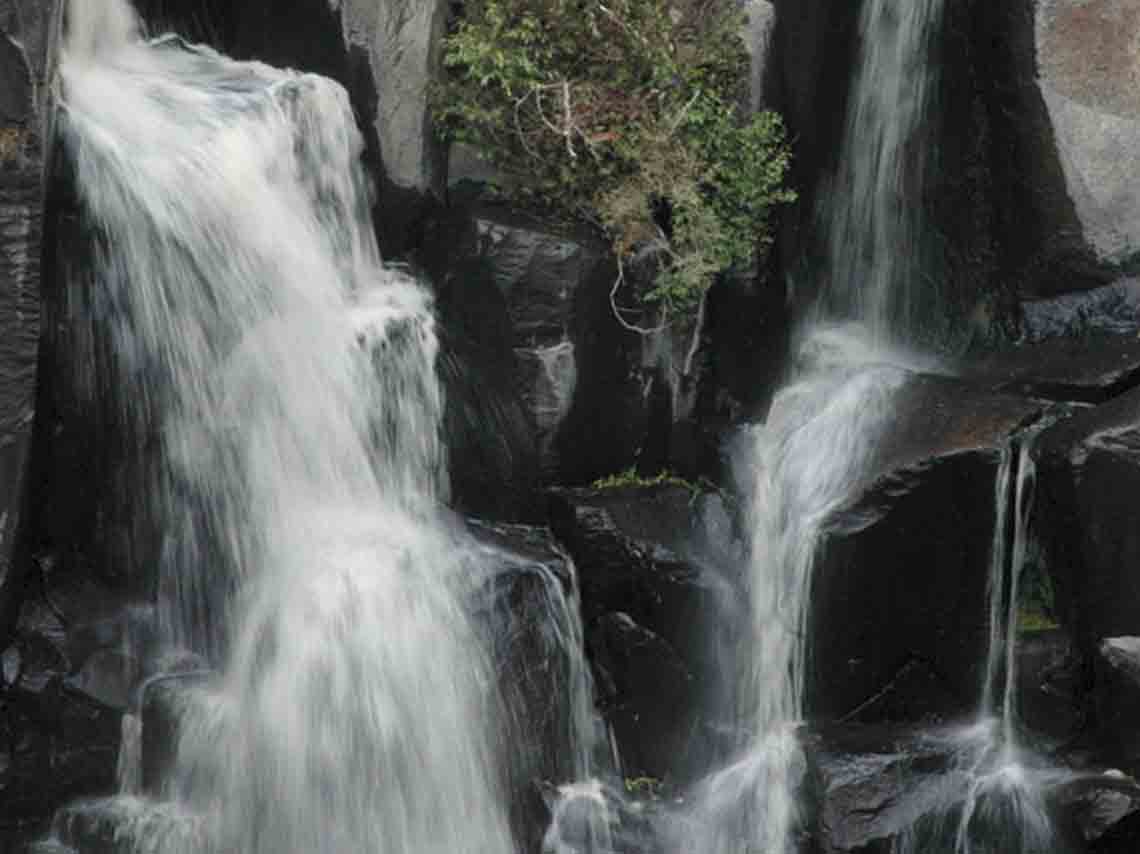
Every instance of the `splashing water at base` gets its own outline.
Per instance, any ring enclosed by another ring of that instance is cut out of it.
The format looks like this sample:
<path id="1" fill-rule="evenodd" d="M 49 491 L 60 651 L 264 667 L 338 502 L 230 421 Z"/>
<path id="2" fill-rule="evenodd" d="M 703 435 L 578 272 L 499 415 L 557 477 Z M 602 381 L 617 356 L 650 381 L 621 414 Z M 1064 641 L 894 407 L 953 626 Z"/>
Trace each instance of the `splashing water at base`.
<path id="1" fill-rule="evenodd" d="M 977 721 L 972 727 L 935 737 L 953 757 L 951 773 L 961 780 L 961 787 L 949 789 L 941 807 L 909 831 L 897 844 L 899 854 L 1056 854 L 1060 845 L 1046 801 L 1048 790 L 1072 776 L 1069 772 L 1053 767 L 1019 746 L 1016 715 L 1016 649 L 1020 579 L 1026 565 L 1031 541 L 1030 524 L 1034 502 L 1036 467 L 1032 451 L 1039 427 L 1020 436 L 1016 447 L 1004 448 L 995 485 L 996 516 L 987 595 L 990 630 L 984 683 Z"/>
<path id="2" fill-rule="evenodd" d="M 779 392 L 766 423 L 749 430 L 740 440 L 737 468 L 748 503 L 748 522 L 751 539 L 749 582 L 751 625 L 741 652 L 740 695 L 737 719 L 747 736 L 736 761 L 704 782 L 696 794 L 696 805 L 675 848 L 680 851 L 783 853 L 796 850 L 800 821 L 797 804 L 804 763 L 796 731 L 802 722 L 808 611 L 815 552 L 831 516 L 858 492 L 891 412 L 893 395 L 907 377 L 903 359 L 869 345 L 852 330 L 824 329 L 808 337 L 803 344 L 804 374 Z"/>
<path id="3" fill-rule="evenodd" d="M 171 37 L 142 44 L 132 12 L 121 0 L 75 0 L 62 73 L 64 130 L 86 214 L 99 234 L 96 268 L 86 283 L 98 328 L 113 342 L 116 384 L 135 419 L 149 425 L 161 460 L 155 504 L 163 539 L 158 598 L 164 640 L 225 664 L 221 680 L 189 706 L 165 803 L 148 809 L 121 803 L 123 833 L 137 851 L 239 851 L 249 854 L 389 852 L 393 854 L 502 854 L 513 851 L 485 694 L 490 668 L 462 603 L 475 583 L 464 548 L 435 517 L 444 471 L 439 432 L 441 399 L 434 372 L 436 345 L 429 297 L 415 282 L 382 268 L 369 221 L 366 185 L 358 159 L 362 144 L 344 90 L 323 78 L 239 62 Z"/>

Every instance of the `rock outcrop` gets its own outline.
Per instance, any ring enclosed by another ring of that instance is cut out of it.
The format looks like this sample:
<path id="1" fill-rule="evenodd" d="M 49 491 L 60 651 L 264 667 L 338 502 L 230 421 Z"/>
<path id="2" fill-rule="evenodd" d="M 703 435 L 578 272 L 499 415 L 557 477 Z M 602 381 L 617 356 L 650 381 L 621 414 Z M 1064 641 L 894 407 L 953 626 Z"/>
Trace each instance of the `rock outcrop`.
<path id="1" fill-rule="evenodd" d="M 61 4 L 53 0 L 1 0 L 0 5 L 0 592 L 0 631 L 6 630 L 14 616 L 11 587 L 19 581 L 10 577 L 16 540 L 24 510 L 26 474 L 33 425 L 39 331 L 41 270 L 47 164 L 50 159 L 52 132 L 52 105 L 49 95 L 61 22 Z"/>
<path id="2" fill-rule="evenodd" d="M 1136 43 L 1140 36 L 1140 15 L 1128 0 L 1036 0 L 1030 3 L 991 4 L 991 30 L 1000 49 L 995 121 L 1009 193 L 1005 200 L 1010 272 L 1019 279 L 1022 293 L 1043 296 L 1107 284 L 1135 265 L 1140 244 L 1140 196 L 1135 179 L 1140 137 L 1140 104 L 1136 97 Z"/>
<path id="3" fill-rule="evenodd" d="M 739 607 L 730 573 L 724 572 L 726 549 L 731 548 L 732 529 L 720 499 L 713 495 L 696 497 L 684 486 L 663 485 L 650 487 L 557 490 L 551 495 L 552 527 L 578 566 L 588 647 L 595 671 L 599 708 L 613 728 L 626 776 L 682 779 L 697 770 L 717 748 L 714 733 L 727 710 L 730 687 L 717 681 L 727 676 L 716 666 L 731 639 L 722 634 L 740 621 L 731 617 Z"/>
<path id="4" fill-rule="evenodd" d="M 954 380 L 920 375 L 912 378 L 895 396 L 895 414 L 860 495 L 833 519 L 816 563 L 811 616 L 810 672 L 807 689 L 809 713 L 825 719 L 913 721 L 965 712 L 976 704 L 986 649 L 986 592 L 995 521 L 995 485 L 1002 453 L 1014 433 L 1034 420 L 1041 406 L 1025 399 L 979 391 Z"/>

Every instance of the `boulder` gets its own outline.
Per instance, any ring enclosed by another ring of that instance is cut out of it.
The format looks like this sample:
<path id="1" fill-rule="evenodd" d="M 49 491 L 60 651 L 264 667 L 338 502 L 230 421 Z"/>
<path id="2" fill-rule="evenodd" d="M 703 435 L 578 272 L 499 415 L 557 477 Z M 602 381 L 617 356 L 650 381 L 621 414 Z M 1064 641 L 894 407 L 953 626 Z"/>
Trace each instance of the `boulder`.
<path id="1" fill-rule="evenodd" d="M 1095 681 L 1094 705 L 1099 744 L 1103 760 L 1134 771 L 1140 769 L 1140 735 L 1135 724 L 1140 717 L 1140 636 L 1106 638 L 1099 645 L 1093 670 Z"/>
<path id="2" fill-rule="evenodd" d="M 470 520 L 467 525 L 478 544 L 477 564 L 483 583 L 478 587 L 473 605 L 476 622 L 485 636 L 497 677 L 495 686 L 501 706 L 495 717 L 502 727 L 499 736 L 508 760 L 506 785 L 515 835 L 527 850 L 537 850 L 551 816 L 544 792 L 551 787 L 574 784 L 603 772 L 594 766 L 600 733 L 593 703 L 592 681 L 584 654 L 574 566 L 547 528 Z"/>
<path id="3" fill-rule="evenodd" d="M 1118 847 L 1122 838 L 1135 833 L 1134 827 L 1140 811 L 1140 788 L 1134 779 L 1127 777 L 1117 770 L 1101 773 L 1088 773 L 1079 775 L 1062 784 L 1052 793 L 1051 800 L 1059 819 L 1060 829 L 1077 850 L 1100 852 L 1135 850 Z"/>
<path id="4" fill-rule="evenodd" d="M 154 643 L 150 610 L 119 592 L 98 584 L 90 574 L 70 575 L 49 558 L 39 560 L 29 581 L 11 641 L 0 655 L 3 677 L 0 686 L 0 740 L 4 745 L 0 765 L 0 842 L 7 836 L 24 839 L 43 831 L 55 810 L 77 798 L 112 794 L 117 784 L 117 772 L 125 711 L 133 704 L 136 683 L 147 674 L 145 660 Z"/>
<path id="5" fill-rule="evenodd" d="M 915 375 L 893 396 L 894 415 L 854 499 L 830 519 L 816 561 L 812 597 L 807 705 L 810 714 L 818 718 L 909 721 L 972 711 L 978 700 L 987 643 L 987 588 L 996 514 L 995 488 L 1003 451 L 1015 433 L 1036 419 L 1041 406 L 1021 398 L 990 393 L 948 378 Z"/>
<path id="6" fill-rule="evenodd" d="M 1090 854 L 1133 854 L 1140 846 L 1140 814 L 1133 812 L 1106 830 L 1106 832 L 1092 843 L 1089 848 Z"/>
<path id="7" fill-rule="evenodd" d="M 720 747 L 716 735 L 729 711 L 732 687 L 722 665 L 732 626 L 740 625 L 739 594 L 733 594 L 735 565 L 729 554 L 734 535 L 721 499 L 713 494 L 696 495 L 684 486 L 668 485 L 598 489 L 559 489 L 551 492 L 551 525 L 573 558 L 579 572 L 587 645 L 594 665 L 601 709 L 613 728 L 626 777 L 645 776 L 681 780 L 696 773 Z"/>
<path id="8" fill-rule="evenodd" d="M 1077 734 L 1082 723 L 1081 715 L 1083 700 L 1080 682 L 1080 663 L 1068 634 L 1063 628 L 1020 633 L 1017 640 L 1017 660 L 1016 711 L 1019 722 L 1036 738 L 1051 746 L 1067 744 Z"/>
<path id="9" fill-rule="evenodd" d="M 128 795 L 82 801 L 69 805 L 60 811 L 53 823 L 53 837 L 41 847 L 33 847 L 29 854 L 129 854 L 144 846 L 160 845 L 163 850 L 201 851 L 209 849 L 210 843 L 202 818 L 169 803 L 151 801 Z"/>
<path id="10" fill-rule="evenodd" d="M 1094 333 L 1113 333 L 1124 336 L 1135 336 L 1140 330 L 1140 277 L 1121 277 L 1106 285 L 1083 291 L 1066 292 L 1055 296 L 1025 299 L 1020 303 L 1021 337 L 1025 340 L 1034 342 L 1056 337 L 1079 337 Z"/>
<path id="11" fill-rule="evenodd" d="M 1138 65 L 1136 46 L 1140 36 L 1140 10 L 1128 0 L 1040 0 L 1035 5 L 1035 37 L 1039 91 L 1051 120 L 1057 156 L 1065 176 L 1065 185 L 1076 212 L 1085 244 L 1101 259 L 1121 260 L 1140 252 L 1140 192 L 1133 177 L 1140 168 L 1140 101 L 1135 84 Z"/>
<path id="12" fill-rule="evenodd" d="M 971 797 L 977 797 L 970 826 L 977 841 L 971 850 L 1076 852 L 1132 850 L 1100 846 L 1126 832 L 1140 806 L 1140 786 L 1118 771 L 1073 773 L 1061 768 L 1023 768 L 1017 785 L 1002 780 L 1002 771 L 989 767 L 977 748 L 993 751 L 995 745 L 972 741 L 970 731 L 940 733 L 894 727 L 831 726 L 806 735 L 805 747 L 820 809 L 817 825 L 818 849 L 826 854 L 888 854 L 895 851 L 952 851 L 964 808 Z M 1037 833 L 1047 838 L 1047 847 L 1031 842 Z"/>
<path id="13" fill-rule="evenodd" d="M 1079 690 L 1084 699 L 1094 742 L 1104 741 L 1110 751 L 1125 750 L 1140 757 L 1119 716 L 1128 708 L 1126 670 L 1121 670 L 1125 648 L 1113 642 L 1103 646 L 1104 639 L 1140 636 L 1140 583 L 1134 571 L 1140 552 L 1133 495 L 1140 486 L 1140 390 L 1135 389 L 1099 406 L 1079 413 L 1043 432 L 1038 445 L 1039 484 L 1038 497 L 1041 539 L 1055 591 L 1055 611 L 1071 634 L 1080 663 Z"/>
<path id="14" fill-rule="evenodd" d="M 139 758 L 141 791 L 153 796 L 160 795 L 177 755 L 182 720 L 196 696 L 209 682 L 211 675 L 209 671 L 201 669 L 158 675 L 148 680 L 141 689 L 140 714 L 141 732 Z"/>
<path id="15" fill-rule="evenodd" d="M 479 382 L 511 382 L 525 412 L 539 452 L 539 471 L 547 482 L 582 483 L 629 466 L 647 442 L 650 402 L 640 336 L 622 329 L 613 317 L 608 296 L 616 274 L 606 244 L 586 229 L 563 227 L 515 212 L 504 206 L 475 202 L 456 208 L 446 221 L 441 221 L 428 240 L 428 272 L 436 286 L 443 326 L 452 334 L 476 341 L 485 351 L 495 353 L 495 362 L 479 372 Z"/>
<path id="16" fill-rule="evenodd" d="M 973 382 L 995 391 L 1057 401 L 1101 403 L 1140 385 L 1140 339 L 1136 335 L 1094 331 L 1077 337 L 1065 336 L 1051 337 L 1025 343 L 1013 348 L 992 353 L 969 365 L 964 374 Z"/>
<path id="17" fill-rule="evenodd" d="M 116 761 L 119 749 L 121 712 L 107 707 L 70 688 L 57 675 L 41 683 L 28 678 L 4 688 L 2 729 L 4 747 L 0 754 L 0 841 L 15 839 L 27 840 L 44 833 L 56 809 L 77 798 L 110 794 L 116 787 Z"/>
<path id="18" fill-rule="evenodd" d="M 55 0 L 1 0 L 0 5 L 0 263 L 0 632 L 8 630 L 15 615 L 17 578 L 13 578 L 14 550 L 22 519 L 34 413 L 39 329 L 42 244 L 52 119 L 51 85 L 56 47 L 61 24 L 61 4 Z"/>
<path id="19" fill-rule="evenodd" d="M 921 738 L 921 734 L 910 729 L 847 725 L 822 729 L 805 735 L 804 742 L 814 800 L 820 810 L 815 819 L 818 850 L 826 854 L 857 851 L 861 854 L 886 854 L 894 850 L 894 843 L 924 817 L 940 812 L 949 793 L 963 786 L 961 774 L 954 774 L 953 759 L 948 745 Z"/>
<path id="20" fill-rule="evenodd" d="M 1055 588 L 1057 614 L 1072 633 L 1078 650 L 1090 666 L 1102 638 L 1140 634 L 1140 581 L 1133 570 L 1140 555 L 1140 537 L 1135 526 L 1135 505 L 1131 497 L 1140 486 L 1140 390 L 1134 390 L 1095 408 L 1085 410 L 1041 433 L 1036 450 L 1039 475 L 1038 500 L 1041 536 Z"/>
<path id="21" fill-rule="evenodd" d="M 1140 16 L 1130 0 L 1036 0 L 1030 3 L 994 4 L 992 31 L 1004 54 L 1000 74 L 998 131 L 1009 180 L 1010 259 L 1023 294 L 1043 296 L 1104 285 L 1117 278 L 1119 269 L 1134 266 L 1140 246 L 1140 195 L 1135 182 L 1140 134 L 1140 103 L 1135 96 L 1135 41 L 1140 35 Z"/>

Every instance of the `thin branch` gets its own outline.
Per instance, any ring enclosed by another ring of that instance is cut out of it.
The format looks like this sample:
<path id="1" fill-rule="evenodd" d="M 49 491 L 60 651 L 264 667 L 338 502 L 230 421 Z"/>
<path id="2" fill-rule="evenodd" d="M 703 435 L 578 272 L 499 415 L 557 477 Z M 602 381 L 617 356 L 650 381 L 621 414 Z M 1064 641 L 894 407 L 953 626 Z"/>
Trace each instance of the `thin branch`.
<path id="1" fill-rule="evenodd" d="M 569 80 L 563 79 L 562 84 L 564 115 L 564 128 L 563 130 L 568 154 L 572 160 L 577 158 L 577 154 L 573 147 L 572 142 L 573 121 L 572 117 Z"/>
<path id="2" fill-rule="evenodd" d="M 621 311 L 616 302 L 616 296 L 625 279 L 623 262 L 619 254 L 617 257 L 618 275 L 610 292 L 609 299 L 613 315 L 620 325 L 628 331 L 647 336 L 659 333 L 669 328 L 670 323 L 666 321 L 660 326 L 648 328 L 629 323 L 621 315 Z"/>
<path id="3" fill-rule="evenodd" d="M 529 144 L 521 124 L 520 111 L 526 100 L 533 96 L 538 97 L 536 89 L 531 88 L 520 98 L 515 101 L 514 110 L 514 120 L 516 132 L 521 144 L 528 154 L 536 160 L 540 159 L 539 155 Z"/>
<path id="4" fill-rule="evenodd" d="M 671 124 L 667 138 L 673 136 L 678 129 L 686 114 L 701 94 L 700 90 L 697 90 L 685 105 L 681 109 Z"/>

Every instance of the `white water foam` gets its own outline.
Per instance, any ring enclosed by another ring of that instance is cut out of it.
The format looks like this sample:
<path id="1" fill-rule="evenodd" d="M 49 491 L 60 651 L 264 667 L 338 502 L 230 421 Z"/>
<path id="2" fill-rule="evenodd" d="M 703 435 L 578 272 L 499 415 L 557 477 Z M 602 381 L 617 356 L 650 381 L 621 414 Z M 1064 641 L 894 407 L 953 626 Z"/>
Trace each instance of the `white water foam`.
<path id="1" fill-rule="evenodd" d="M 382 266 L 370 224 L 367 185 L 358 160 L 362 145 L 344 89 L 324 78 L 235 61 L 172 37 L 142 44 L 132 12 L 122 0 L 74 0 L 62 72 L 64 129 L 84 209 L 100 235 L 97 268 L 84 286 L 98 289 L 96 323 L 117 354 L 115 377 L 132 417 L 147 422 L 160 450 L 161 472 L 153 496 L 165 541 L 157 591 L 166 644 L 191 649 L 211 659 L 225 674 L 188 712 L 164 803 L 135 809 L 119 803 L 121 833 L 138 851 L 240 851 L 246 854 L 456 854 L 503 854 L 514 850 L 501 787 L 501 750 L 488 719 L 489 662 L 463 604 L 474 583 L 466 548 L 436 517 L 445 473 L 440 431 L 442 399 L 433 369 L 437 347 L 429 295 L 413 281 Z"/>

